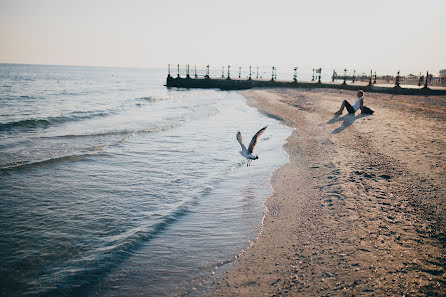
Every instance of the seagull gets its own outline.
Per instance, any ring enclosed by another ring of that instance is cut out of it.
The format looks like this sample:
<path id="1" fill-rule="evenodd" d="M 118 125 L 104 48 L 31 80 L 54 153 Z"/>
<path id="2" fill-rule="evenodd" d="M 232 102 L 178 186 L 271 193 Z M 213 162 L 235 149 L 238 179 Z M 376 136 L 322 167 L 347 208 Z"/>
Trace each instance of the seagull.
<path id="1" fill-rule="evenodd" d="M 250 161 L 258 159 L 258 156 L 252 154 L 257 142 L 258 138 L 259 137 L 263 134 L 267 127 L 266 125 L 265 127 L 261 128 L 252 138 L 248 148 L 247 150 L 246 147 L 243 143 L 242 137 L 240 131 L 237 131 L 236 138 L 240 145 L 241 145 L 242 151 L 240 151 L 240 154 L 244 157 L 248 159 L 247 167 L 250 166 Z"/>

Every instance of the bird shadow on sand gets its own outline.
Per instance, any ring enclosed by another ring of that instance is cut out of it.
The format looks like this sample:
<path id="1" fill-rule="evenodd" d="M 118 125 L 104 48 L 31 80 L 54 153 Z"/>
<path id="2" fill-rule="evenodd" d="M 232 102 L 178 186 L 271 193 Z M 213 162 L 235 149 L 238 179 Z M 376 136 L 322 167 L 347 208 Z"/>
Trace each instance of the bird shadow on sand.
<path id="1" fill-rule="evenodd" d="M 333 134 L 337 134 L 341 132 L 347 128 L 351 125 L 358 119 L 370 116 L 370 114 L 360 114 L 356 116 L 353 114 L 347 114 L 343 116 L 340 116 L 334 115 L 332 119 L 327 122 L 327 124 L 331 124 L 339 122 L 342 122 L 341 126 L 335 129 L 330 133 Z"/>

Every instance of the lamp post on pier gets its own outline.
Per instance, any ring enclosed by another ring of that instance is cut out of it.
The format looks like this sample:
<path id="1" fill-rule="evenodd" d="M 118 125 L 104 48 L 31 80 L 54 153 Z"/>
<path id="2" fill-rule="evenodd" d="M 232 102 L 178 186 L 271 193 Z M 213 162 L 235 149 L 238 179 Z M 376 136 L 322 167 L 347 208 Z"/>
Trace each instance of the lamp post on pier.
<path id="1" fill-rule="evenodd" d="M 222 66 L 222 76 L 220 77 L 224 78 L 224 66 Z"/>
<path id="2" fill-rule="evenodd" d="M 375 70 L 374 78 L 374 82 L 372 83 L 376 84 L 377 80 L 377 75 Z"/>
<path id="3" fill-rule="evenodd" d="M 314 75 L 315 69 L 312 69 L 312 81 L 314 81 Z"/>
<path id="4" fill-rule="evenodd" d="M 400 71 L 398 71 L 397 74 L 395 83 L 395 87 L 400 87 Z"/>
<path id="5" fill-rule="evenodd" d="M 178 63 L 177 68 L 177 78 L 180 78 L 180 73 L 179 69 L 180 65 Z"/>
<path id="6" fill-rule="evenodd" d="M 230 65 L 228 65 L 228 74 L 227 79 L 230 80 Z"/>
<path id="7" fill-rule="evenodd" d="M 251 74 L 252 76 L 251 69 L 251 64 L 249 67 L 249 80 L 251 80 Z"/>
<path id="8" fill-rule="evenodd" d="M 271 81 L 274 81 L 274 74 L 275 68 L 276 67 L 272 66 L 272 76 Z"/>
<path id="9" fill-rule="evenodd" d="M 198 78 L 196 66 L 196 63 L 194 66 L 195 74 L 195 78 Z"/>
<path id="10" fill-rule="evenodd" d="M 170 72 L 170 64 L 168 64 L 168 78 L 170 78 L 171 77 Z"/>
<path id="11" fill-rule="evenodd" d="M 332 82 L 336 81 L 335 80 L 335 75 L 336 73 L 334 69 L 333 71 L 332 78 Z"/>
<path id="12" fill-rule="evenodd" d="M 368 86 L 372 86 L 372 69 L 370 72 L 369 82 Z"/>
<path id="13" fill-rule="evenodd" d="M 256 71 L 257 69 L 256 73 L 256 77 L 258 80 L 259 76 L 259 68 L 257 65 L 257 67 Z"/>
<path id="14" fill-rule="evenodd" d="M 344 79 L 342 84 L 345 85 L 346 85 L 346 75 L 347 69 L 344 69 Z"/>
<path id="15" fill-rule="evenodd" d="M 241 76 L 241 66 L 239 66 L 239 76 L 238 76 L 240 80 Z"/>
<path id="16" fill-rule="evenodd" d="M 427 70 L 426 78 L 425 79 L 425 83 L 423 89 L 428 89 L 428 83 L 429 73 Z"/>
<path id="17" fill-rule="evenodd" d="M 186 67 L 186 78 L 190 78 L 189 71 L 189 64 L 187 64 Z"/>
<path id="18" fill-rule="evenodd" d="M 207 65 L 206 68 L 206 74 L 205 78 L 210 79 L 209 70 L 210 65 Z"/>
<path id="19" fill-rule="evenodd" d="M 353 79 L 352 78 L 352 83 L 356 83 L 355 82 L 356 76 L 355 78 L 356 74 L 356 70 L 354 70 Z"/>

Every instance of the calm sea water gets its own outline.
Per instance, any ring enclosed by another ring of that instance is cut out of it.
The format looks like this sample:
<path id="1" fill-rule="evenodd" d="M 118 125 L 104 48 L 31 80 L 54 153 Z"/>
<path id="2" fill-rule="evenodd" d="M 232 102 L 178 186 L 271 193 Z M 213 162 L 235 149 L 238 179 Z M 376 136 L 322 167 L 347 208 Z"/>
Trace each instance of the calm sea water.
<path id="1" fill-rule="evenodd" d="M 257 236 L 265 209 L 262 204 L 270 193 L 269 177 L 275 169 L 287 162 L 287 156 L 281 147 L 291 130 L 278 121 L 261 113 L 246 104 L 246 99 L 237 93 L 206 90 L 166 89 L 163 85 L 165 78 L 165 70 L 0 64 L 0 284 L 2 296 L 38 295 L 43 296 L 169 296 L 182 295 L 202 286 L 217 269 L 222 269 Z M 240 129 L 246 141 L 263 125 L 269 125 L 255 150 L 259 157 L 249 168 L 239 153 L 240 148 L 234 135 Z"/>

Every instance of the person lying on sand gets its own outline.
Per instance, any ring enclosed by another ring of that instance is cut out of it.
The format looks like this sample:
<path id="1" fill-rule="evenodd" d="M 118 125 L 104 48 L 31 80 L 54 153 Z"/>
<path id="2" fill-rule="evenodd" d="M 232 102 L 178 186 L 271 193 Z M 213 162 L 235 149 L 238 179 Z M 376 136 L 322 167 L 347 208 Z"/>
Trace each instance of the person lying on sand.
<path id="1" fill-rule="evenodd" d="M 353 114 L 359 109 L 361 109 L 361 112 L 364 113 L 363 107 L 364 107 L 363 103 L 364 99 L 364 93 L 361 89 L 357 92 L 357 96 L 358 98 L 353 106 L 350 105 L 348 101 L 344 100 L 341 105 L 340 109 L 336 112 L 335 111 L 335 115 L 341 115 L 344 109 L 344 107 L 346 108 L 349 114 Z"/>

